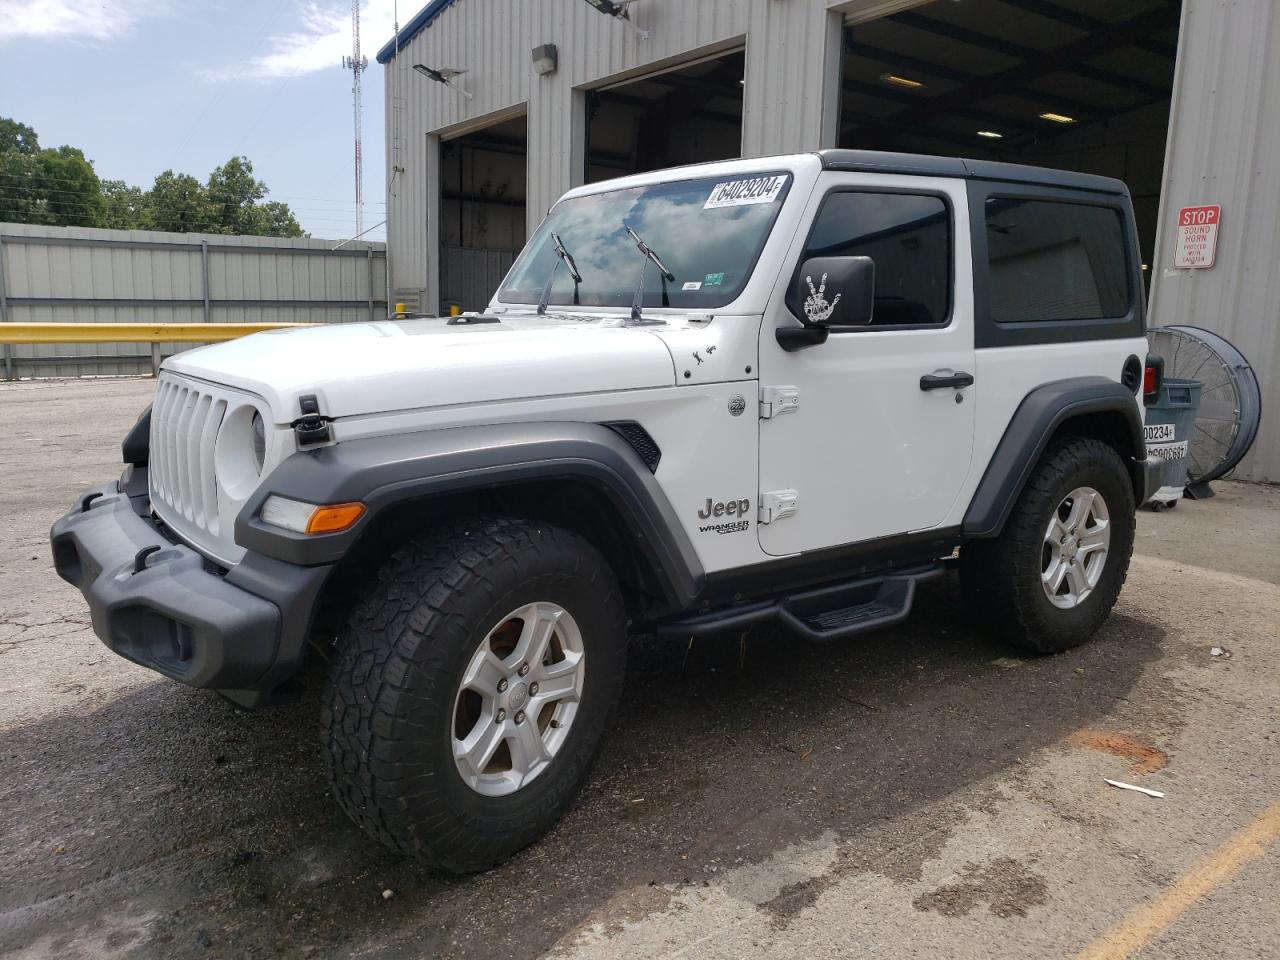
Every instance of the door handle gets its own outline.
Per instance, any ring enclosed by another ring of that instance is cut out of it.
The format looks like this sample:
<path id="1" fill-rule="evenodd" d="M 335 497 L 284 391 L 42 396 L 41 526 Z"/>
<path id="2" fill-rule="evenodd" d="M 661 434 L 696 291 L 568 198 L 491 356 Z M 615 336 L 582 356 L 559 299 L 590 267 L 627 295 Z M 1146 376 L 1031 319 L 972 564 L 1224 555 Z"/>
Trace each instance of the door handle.
<path id="1" fill-rule="evenodd" d="M 923 375 L 919 383 L 921 390 L 926 391 L 945 388 L 962 388 L 970 386 L 976 381 L 973 375 L 962 371 L 956 371 L 951 373 L 943 374 L 936 373 Z"/>

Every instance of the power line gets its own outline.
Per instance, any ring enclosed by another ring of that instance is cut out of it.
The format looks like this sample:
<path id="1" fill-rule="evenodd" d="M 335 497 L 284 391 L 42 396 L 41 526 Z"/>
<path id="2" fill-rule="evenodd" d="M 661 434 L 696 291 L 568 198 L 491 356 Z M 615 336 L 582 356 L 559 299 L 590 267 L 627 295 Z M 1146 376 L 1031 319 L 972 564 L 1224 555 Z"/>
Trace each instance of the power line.
<path id="1" fill-rule="evenodd" d="M 179 157 L 197 130 L 201 128 L 202 121 L 227 88 L 226 85 L 219 85 L 198 117 L 194 120 L 183 139 L 172 155 L 174 162 Z M 269 17 L 258 30 L 258 35 L 264 35 L 274 28 L 280 18 L 288 8 L 285 4 L 279 3 L 276 7 L 274 14 Z"/>

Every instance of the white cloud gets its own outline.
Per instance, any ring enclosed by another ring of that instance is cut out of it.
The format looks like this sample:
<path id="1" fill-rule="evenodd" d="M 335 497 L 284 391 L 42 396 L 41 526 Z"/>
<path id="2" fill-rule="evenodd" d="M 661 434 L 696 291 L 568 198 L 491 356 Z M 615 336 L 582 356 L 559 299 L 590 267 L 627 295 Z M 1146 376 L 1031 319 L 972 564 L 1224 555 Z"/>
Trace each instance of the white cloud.
<path id="1" fill-rule="evenodd" d="M 290 77 L 338 67 L 344 56 L 350 56 L 352 49 L 350 5 L 337 0 L 306 0 L 297 4 L 291 29 L 267 39 L 263 46 L 268 52 L 245 61 L 199 71 L 205 79 L 217 81 Z M 362 53 L 371 60 L 376 52 L 394 32 L 395 0 L 362 0 L 361 21 Z M 410 0 L 398 0 L 407 19 L 422 5 Z"/>
<path id="2" fill-rule="evenodd" d="M 166 0 L 91 0 L 87 2 L 72 0 L 0 0 L 0 42 L 22 38 L 61 38 L 102 42 L 117 39 L 129 33 L 140 20 L 168 14 L 170 5 Z"/>

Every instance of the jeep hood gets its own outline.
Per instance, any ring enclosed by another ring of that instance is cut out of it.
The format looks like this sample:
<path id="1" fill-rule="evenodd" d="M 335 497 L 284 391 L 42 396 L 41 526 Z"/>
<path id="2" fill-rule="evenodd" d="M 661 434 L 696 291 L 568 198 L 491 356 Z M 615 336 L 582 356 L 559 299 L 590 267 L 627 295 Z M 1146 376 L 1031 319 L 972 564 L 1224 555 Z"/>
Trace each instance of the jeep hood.
<path id="1" fill-rule="evenodd" d="M 626 326 L 617 318 L 530 318 L 452 325 L 441 319 L 327 325 L 270 331 L 176 355 L 165 362 L 165 370 L 248 391 L 269 402 L 275 422 L 285 424 L 298 416 L 298 397 L 316 394 L 326 415 L 334 418 L 447 405 L 668 386 L 676 383 L 672 356 L 663 341 L 646 330 Z"/>

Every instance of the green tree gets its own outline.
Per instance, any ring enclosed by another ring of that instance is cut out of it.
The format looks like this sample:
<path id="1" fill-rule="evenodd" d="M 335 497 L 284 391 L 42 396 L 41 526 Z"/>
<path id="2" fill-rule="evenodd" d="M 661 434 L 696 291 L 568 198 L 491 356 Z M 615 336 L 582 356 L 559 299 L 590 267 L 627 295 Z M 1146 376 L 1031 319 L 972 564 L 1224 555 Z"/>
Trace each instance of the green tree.
<path id="1" fill-rule="evenodd" d="M 103 180 L 100 185 L 105 207 L 105 219 L 104 226 L 114 229 L 146 229 L 147 196 L 140 188 L 128 184 L 121 180 Z"/>
<path id="2" fill-rule="evenodd" d="M 246 156 L 235 156 L 211 172 L 206 185 L 192 176 L 167 170 L 159 175 L 148 192 L 119 180 L 101 181 L 81 150 L 70 146 L 41 150 L 35 129 L 12 119 L 0 117 L 0 221 L 55 225 L 105 226 L 117 229 L 149 229 L 167 231 L 298 237 L 305 235 L 287 203 L 266 200 L 267 185 L 253 176 L 253 165 Z"/>
<path id="3" fill-rule="evenodd" d="M 254 178 L 252 163 L 244 156 L 235 156 L 214 170 L 210 175 L 206 186 L 212 222 L 218 227 L 217 232 L 232 234 L 250 234 L 255 232 L 258 225 L 256 203 L 267 195 L 266 184 Z"/>
<path id="4" fill-rule="evenodd" d="M 36 154 L 39 150 L 38 138 L 33 128 L 9 118 L 0 117 L 0 154 L 12 152 L 27 154 Z"/>
<path id="5" fill-rule="evenodd" d="M 281 237 L 302 237 L 306 235 L 287 204 L 279 201 L 269 201 L 257 206 L 255 210 L 256 217 L 254 233 L 264 236 Z"/>
<path id="6" fill-rule="evenodd" d="M 171 170 L 167 170 L 157 176 L 151 190 L 146 194 L 143 224 L 148 229 L 175 232 L 210 232 L 212 221 L 207 194 L 203 185 L 195 178 L 187 174 L 178 174 Z"/>
<path id="7" fill-rule="evenodd" d="M 65 145 L 54 149 L 43 149 L 36 156 L 37 166 L 36 189 L 39 195 L 40 218 L 36 222 L 53 225 L 99 227 L 105 224 L 106 206 L 101 190 L 101 183 L 91 164 L 79 149 Z"/>
<path id="8" fill-rule="evenodd" d="M 34 223 L 39 222 L 37 205 L 38 195 L 37 184 L 38 164 L 35 156 L 16 150 L 0 151 L 0 222 Z"/>
<path id="9" fill-rule="evenodd" d="M 104 221 L 105 209 L 99 180 L 91 164 L 79 149 L 68 146 L 41 150 L 36 132 L 29 126 L 8 118 L 0 118 L 0 220 L 38 224 L 100 226 Z"/>
<path id="10" fill-rule="evenodd" d="M 251 235 L 296 237 L 304 235 L 288 205 L 277 201 L 262 202 L 269 192 L 265 183 L 254 177 L 252 162 L 245 156 L 235 156 L 211 172 L 206 186 L 210 215 L 210 231 L 238 235 Z"/>

